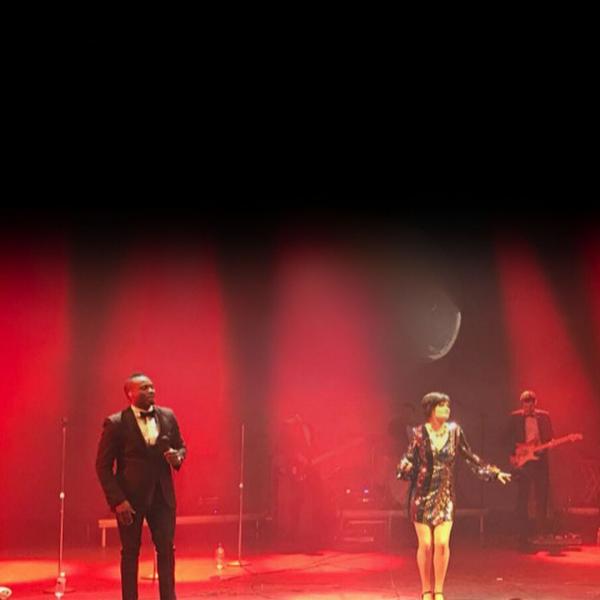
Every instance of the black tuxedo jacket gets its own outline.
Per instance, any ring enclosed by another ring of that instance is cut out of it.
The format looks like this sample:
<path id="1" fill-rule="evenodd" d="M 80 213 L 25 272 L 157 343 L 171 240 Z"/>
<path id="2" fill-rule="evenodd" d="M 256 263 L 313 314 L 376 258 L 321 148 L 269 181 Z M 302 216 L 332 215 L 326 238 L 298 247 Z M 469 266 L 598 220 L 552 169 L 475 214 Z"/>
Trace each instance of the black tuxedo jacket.
<path id="1" fill-rule="evenodd" d="M 174 509 L 176 504 L 171 467 L 164 458 L 163 453 L 168 448 L 165 440 L 160 439 L 165 435 L 169 441 L 168 446 L 179 451 L 182 460 L 187 452 L 173 411 L 167 408 L 155 406 L 159 435 L 156 446 L 148 446 L 137 423 L 135 415 L 131 407 L 125 409 L 106 418 L 104 422 L 96 459 L 96 471 L 111 511 L 126 498 L 136 510 L 143 510 L 150 506 L 156 486 L 160 484 L 164 499 Z"/>

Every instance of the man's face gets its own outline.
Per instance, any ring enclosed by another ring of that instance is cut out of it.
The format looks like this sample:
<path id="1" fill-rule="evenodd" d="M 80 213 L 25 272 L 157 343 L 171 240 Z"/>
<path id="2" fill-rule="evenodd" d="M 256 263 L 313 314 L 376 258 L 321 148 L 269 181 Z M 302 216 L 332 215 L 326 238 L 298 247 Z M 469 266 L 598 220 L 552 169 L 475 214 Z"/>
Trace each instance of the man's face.
<path id="1" fill-rule="evenodd" d="M 132 404 L 144 410 L 147 410 L 154 405 L 155 390 L 153 382 L 147 376 L 139 376 L 129 381 L 127 394 Z"/>
<path id="2" fill-rule="evenodd" d="M 524 413 L 527 415 L 533 415 L 535 411 L 535 407 L 536 405 L 535 400 L 526 400 L 522 402 Z"/>

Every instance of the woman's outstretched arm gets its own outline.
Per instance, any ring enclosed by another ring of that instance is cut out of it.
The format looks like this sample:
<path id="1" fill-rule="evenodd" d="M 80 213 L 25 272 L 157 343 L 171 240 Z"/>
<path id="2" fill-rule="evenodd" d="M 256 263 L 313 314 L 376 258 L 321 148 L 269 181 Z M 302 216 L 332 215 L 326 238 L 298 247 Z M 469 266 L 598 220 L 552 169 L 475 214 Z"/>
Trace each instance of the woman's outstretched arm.
<path id="1" fill-rule="evenodd" d="M 470 469 L 481 479 L 485 481 L 491 481 L 497 479 L 502 470 L 491 464 L 485 463 L 478 455 L 473 452 L 462 428 L 458 425 L 457 438 L 458 451 L 465 460 Z"/>

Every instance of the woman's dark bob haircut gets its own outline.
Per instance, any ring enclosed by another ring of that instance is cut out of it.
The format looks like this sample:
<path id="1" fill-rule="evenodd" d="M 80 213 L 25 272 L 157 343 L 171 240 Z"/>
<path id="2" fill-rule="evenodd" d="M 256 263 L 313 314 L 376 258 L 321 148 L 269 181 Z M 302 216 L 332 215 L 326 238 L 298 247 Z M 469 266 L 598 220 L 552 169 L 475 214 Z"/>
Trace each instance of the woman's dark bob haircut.
<path id="1" fill-rule="evenodd" d="M 430 392 L 423 397 L 421 403 L 424 413 L 425 418 L 429 419 L 433 411 L 437 405 L 444 403 L 450 403 L 450 399 L 448 395 L 440 392 Z"/>

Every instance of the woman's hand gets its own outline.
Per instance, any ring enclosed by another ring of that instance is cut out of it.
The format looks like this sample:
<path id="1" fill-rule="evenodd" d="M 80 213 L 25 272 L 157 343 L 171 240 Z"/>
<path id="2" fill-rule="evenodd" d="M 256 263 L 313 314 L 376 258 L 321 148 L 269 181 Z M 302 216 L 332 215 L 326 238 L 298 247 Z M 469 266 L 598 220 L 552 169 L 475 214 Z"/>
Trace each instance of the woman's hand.
<path id="1" fill-rule="evenodd" d="M 413 465 L 408 459 L 404 458 L 403 458 L 399 464 L 398 467 L 398 473 L 401 474 L 405 474 L 409 472 L 413 469 Z"/>
<path id="2" fill-rule="evenodd" d="M 500 471 L 497 475 L 497 480 L 501 482 L 504 485 L 512 480 L 511 479 L 511 474 L 509 473 L 504 472 Z"/>

